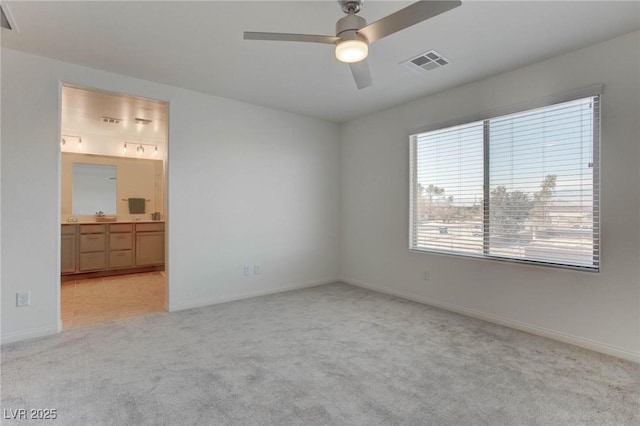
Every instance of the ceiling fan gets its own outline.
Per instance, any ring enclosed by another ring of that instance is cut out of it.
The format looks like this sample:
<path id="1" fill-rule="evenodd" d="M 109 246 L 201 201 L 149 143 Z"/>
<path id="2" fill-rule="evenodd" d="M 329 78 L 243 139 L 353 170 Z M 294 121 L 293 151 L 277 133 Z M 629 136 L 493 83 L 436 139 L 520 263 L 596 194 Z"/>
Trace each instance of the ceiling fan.
<path id="1" fill-rule="evenodd" d="M 349 64 L 358 89 L 366 88 L 372 84 L 372 79 L 366 58 L 368 54 L 368 45 L 387 36 L 457 7 L 461 5 L 461 1 L 457 0 L 432 1 L 428 0 L 419 1 L 409 6 L 368 25 L 365 19 L 356 15 L 361 9 L 363 0 L 338 0 L 343 12 L 347 14 L 336 22 L 336 36 L 259 32 L 244 32 L 244 40 L 260 40 L 287 41 L 331 44 L 335 45 L 335 53 L 338 60 Z"/>

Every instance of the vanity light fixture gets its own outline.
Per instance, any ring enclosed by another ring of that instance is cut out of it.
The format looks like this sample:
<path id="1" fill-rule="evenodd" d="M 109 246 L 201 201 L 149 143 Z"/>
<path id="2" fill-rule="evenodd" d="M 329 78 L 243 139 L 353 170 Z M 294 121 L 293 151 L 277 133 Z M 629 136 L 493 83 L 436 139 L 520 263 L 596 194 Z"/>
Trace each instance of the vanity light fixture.
<path id="1" fill-rule="evenodd" d="M 83 145 L 82 144 L 82 140 L 81 136 L 73 135 L 63 135 L 65 134 L 62 135 L 61 146 L 65 146 L 67 142 L 66 139 L 71 138 L 75 138 L 78 140 L 77 147 L 78 149 L 82 149 Z"/>
<path id="2" fill-rule="evenodd" d="M 128 145 L 128 143 L 135 147 L 135 152 L 136 150 L 137 155 L 144 155 L 145 153 L 145 147 L 150 147 L 154 149 L 153 154 L 154 156 L 158 156 L 158 146 L 154 144 L 148 144 L 140 142 L 130 141 L 129 142 L 125 141 L 123 143 L 123 153 L 127 154 L 128 150 L 127 143 Z"/>

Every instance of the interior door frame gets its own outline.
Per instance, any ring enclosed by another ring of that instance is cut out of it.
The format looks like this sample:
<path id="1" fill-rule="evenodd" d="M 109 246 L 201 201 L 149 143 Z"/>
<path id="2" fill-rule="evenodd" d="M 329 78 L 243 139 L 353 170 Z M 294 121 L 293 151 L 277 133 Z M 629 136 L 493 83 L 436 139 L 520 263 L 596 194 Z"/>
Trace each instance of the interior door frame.
<path id="1" fill-rule="evenodd" d="M 167 108 L 166 121 L 165 150 L 163 160 L 163 179 L 164 195 L 163 199 L 164 209 L 165 237 L 165 261 L 164 265 L 165 289 L 165 311 L 169 312 L 170 300 L 170 287 L 171 283 L 169 271 L 170 267 L 169 242 L 170 238 L 169 220 L 170 216 L 169 162 L 171 102 L 167 99 L 160 99 L 87 85 L 63 80 L 58 80 L 58 137 L 56 142 L 58 146 L 56 159 L 57 163 L 58 192 L 57 203 L 57 247 L 56 245 L 58 285 L 56 291 L 56 299 L 58 326 L 58 332 L 62 332 L 61 301 L 62 276 L 61 271 L 61 246 L 62 238 L 60 230 L 62 219 L 61 207 L 62 203 L 62 148 L 60 144 L 62 137 L 62 96 L 65 88 L 77 88 L 90 91 L 129 97 L 137 99 L 148 100 L 165 103 Z"/>

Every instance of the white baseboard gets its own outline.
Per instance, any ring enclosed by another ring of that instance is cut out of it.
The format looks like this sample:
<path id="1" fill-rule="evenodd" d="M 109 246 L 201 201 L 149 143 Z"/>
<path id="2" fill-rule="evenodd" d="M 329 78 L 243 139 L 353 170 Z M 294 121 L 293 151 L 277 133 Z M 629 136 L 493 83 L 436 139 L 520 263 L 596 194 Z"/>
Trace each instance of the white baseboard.
<path id="1" fill-rule="evenodd" d="M 30 339 L 47 336 L 59 333 L 61 330 L 61 324 L 57 324 L 56 326 L 45 327 L 33 329 L 18 332 L 2 334 L 1 340 L 1 344 L 11 343 L 13 342 Z"/>
<path id="2" fill-rule="evenodd" d="M 478 319 L 548 338 L 617 357 L 634 362 L 640 363 L 640 352 L 636 352 L 604 343 L 591 340 L 559 331 L 545 328 L 511 319 L 470 309 L 402 291 L 393 290 L 350 278 L 341 278 L 339 281 L 356 286 L 436 307 Z"/>
<path id="3" fill-rule="evenodd" d="M 196 308 L 223 303 L 255 297 L 278 293 L 293 290 L 311 287 L 326 284 L 338 282 L 339 280 L 335 278 L 324 279 L 294 284 L 290 284 L 267 290 L 244 293 L 238 295 L 227 297 L 179 301 L 175 303 L 170 302 L 168 310 L 171 312 Z"/>

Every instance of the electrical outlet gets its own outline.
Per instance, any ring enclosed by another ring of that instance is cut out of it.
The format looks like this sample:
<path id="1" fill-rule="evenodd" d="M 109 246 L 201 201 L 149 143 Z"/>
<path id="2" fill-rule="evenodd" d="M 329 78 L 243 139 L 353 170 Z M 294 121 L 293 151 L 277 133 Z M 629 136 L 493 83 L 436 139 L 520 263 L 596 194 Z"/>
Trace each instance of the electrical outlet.
<path id="1" fill-rule="evenodd" d="M 428 281 L 430 280 L 430 271 L 428 270 L 424 270 L 423 275 L 423 280 Z"/>
<path id="2" fill-rule="evenodd" d="M 30 292 L 18 292 L 20 293 L 16 293 L 16 306 L 19 307 L 29 306 L 30 304 Z"/>
<path id="3" fill-rule="evenodd" d="M 260 265 L 258 264 L 254 264 L 254 275 L 260 275 L 261 269 Z"/>
<path id="4" fill-rule="evenodd" d="M 244 276 L 249 276 L 251 272 L 250 271 L 250 266 L 248 265 L 243 265 L 243 272 Z"/>

